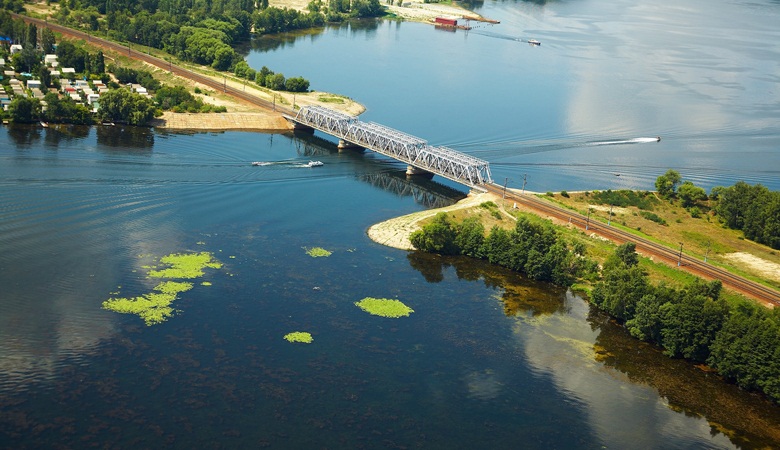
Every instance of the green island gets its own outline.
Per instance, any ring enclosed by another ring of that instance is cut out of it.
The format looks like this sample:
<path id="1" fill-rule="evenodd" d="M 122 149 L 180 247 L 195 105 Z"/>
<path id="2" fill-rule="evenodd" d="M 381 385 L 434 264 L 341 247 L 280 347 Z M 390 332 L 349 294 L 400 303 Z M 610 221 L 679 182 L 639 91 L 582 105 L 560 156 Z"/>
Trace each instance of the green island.
<path id="1" fill-rule="evenodd" d="M 102 303 L 103 308 L 112 311 L 125 314 L 135 314 L 142 318 L 147 326 L 162 323 L 174 315 L 175 311 L 171 306 L 180 293 L 193 289 L 193 282 L 163 281 L 154 287 L 152 292 L 135 297 L 117 298 L 110 298 Z M 160 259 L 160 263 L 169 267 L 158 270 L 150 268 L 148 275 L 151 278 L 180 279 L 191 279 L 203 277 L 205 268 L 221 268 L 222 264 L 214 259 L 212 254 L 207 252 L 197 253 L 180 253 L 168 255 Z M 209 282 L 202 282 L 203 286 Z"/>
<path id="2" fill-rule="evenodd" d="M 394 318 L 407 317 L 415 311 L 399 300 L 367 297 L 354 304 L 364 311 L 370 314 L 388 318 Z"/>
<path id="3" fill-rule="evenodd" d="M 409 239 L 418 251 L 473 257 L 517 271 L 531 279 L 548 282 L 582 292 L 592 304 L 610 315 L 634 337 L 657 345 L 668 357 L 683 358 L 717 373 L 725 380 L 747 390 L 761 392 L 776 403 L 780 403 L 780 309 L 766 307 L 737 293 L 723 290 L 720 281 L 705 281 L 689 273 L 638 255 L 634 243 L 617 245 L 562 223 L 555 224 L 532 213 L 503 207 L 500 198 L 471 207 L 442 212 L 422 221 Z M 676 243 L 687 248 L 687 253 L 776 289 L 780 288 L 780 258 L 776 251 L 780 242 L 780 192 L 773 192 L 760 185 L 751 186 L 741 181 L 730 187 L 714 187 L 709 195 L 701 188 L 683 179 L 677 171 L 670 170 L 656 180 L 657 192 L 607 191 L 546 193 L 537 196 L 589 216 L 591 221 L 601 221 L 674 248 Z"/>

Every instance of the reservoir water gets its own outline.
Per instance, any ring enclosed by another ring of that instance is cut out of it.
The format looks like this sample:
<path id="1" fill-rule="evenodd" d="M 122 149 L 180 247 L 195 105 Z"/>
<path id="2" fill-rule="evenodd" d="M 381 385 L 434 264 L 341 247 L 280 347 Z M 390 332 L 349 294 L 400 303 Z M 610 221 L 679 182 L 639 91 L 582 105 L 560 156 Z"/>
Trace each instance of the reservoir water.
<path id="1" fill-rule="evenodd" d="M 366 237 L 367 227 L 384 219 L 457 201 L 464 189 L 440 180 L 409 182 L 402 166 L 374 154 L 340 153 L 322 138 L 250 133 L 169 133 L 125 127 L 0 127 L 0 448 L 19 448 L 767 448 L 780 446 L 780 409 L 686 362 L 666 359 L 658 349 L 637 342 L 577 296 L 477 262 L 410 253 L 375 244 Z M 779 189 L 778 76 L 778 3 L 772 1 L 637 5 L 599 0 L 580 2 L 484 2 L 475 10 L 502 23 L 453 33 L 414 23 L 358 23 L 302 35 L 258 39 L 246 57 L 252 65 L 310 79 L 313 89 L 345 94 L 368 106 L 363 117 L 491 161 L 494 178 L 518 186 L 525 174 L 531 191 L 619 188 L 652 189 L 654 178 L 670 167 L 702 186 L 729 185 L 741 179 Z M 146 276 L 164 255 L 210 251 L 224 266 L 206 271 L 174 304 L 174 317 L 149 327 L 139 317 L 101 309 L 108 298 L 143 296 L 158 283 Z M 353 304 L 367 296 L 401 300 L 415 311 L 408 317 L 392 319 L 368 315 Z M 293 330 L 311 332 L 312 344 L 291 344 L 282 337 Z M 329 257 L 312 257 L 305 251 L 317 246 L 330 251 Z M 324 162 L 322 168 L 303 167 L 312 158 Z M 519 41 L 531 38 L 542 41 L 538 48 Z M 658 136 L 662 142 L 636 140 Z"/>

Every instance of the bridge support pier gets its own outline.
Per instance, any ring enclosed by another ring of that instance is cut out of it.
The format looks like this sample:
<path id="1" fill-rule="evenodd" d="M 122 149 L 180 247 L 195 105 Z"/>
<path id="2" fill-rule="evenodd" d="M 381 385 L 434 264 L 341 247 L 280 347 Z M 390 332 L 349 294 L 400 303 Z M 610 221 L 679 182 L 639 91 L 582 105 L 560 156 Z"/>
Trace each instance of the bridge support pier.
<path id="1" fill-rule="evenodd" d="M 364 148 L 358 145 L 343 139 L 339 139 L 338 146 L 339 151 L 350 150 L 360 150 L 360 151 L 364 150 Z"/>
<path id="2" fill-rule="evenodd" d="M 434 174 L 430 172 L 423 169 L 421 169 L 411 165 L 407 165 L 406 175 L 409 176 L 419 176 L 427 178 L 432 178 Z"/>

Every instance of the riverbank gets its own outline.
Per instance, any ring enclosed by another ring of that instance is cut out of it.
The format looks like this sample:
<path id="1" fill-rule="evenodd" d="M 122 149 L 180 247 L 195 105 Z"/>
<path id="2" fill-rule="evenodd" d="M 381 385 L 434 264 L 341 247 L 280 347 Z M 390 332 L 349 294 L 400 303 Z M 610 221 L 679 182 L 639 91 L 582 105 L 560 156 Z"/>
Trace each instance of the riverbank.
<path id="1" fill-rule="evenodd" d="M 478 194 L 470 194 L 464 199 L 450 206 L 442 208 L 427 210 L 414 213 L 399 217 L 393 218 L 371 226 L 367 231 L 368 236 L 374 241 L 380 244 L 399 249 L 406 250 L 415 250 L 408 237 L 415 231 L 421 229 L 421 223 L 441 212 L 461 211 L 478 208 L 482 203 L 491 201 L 496 202 L 501 200 L 496 195 L 489 193 L 480 193 Z"/>

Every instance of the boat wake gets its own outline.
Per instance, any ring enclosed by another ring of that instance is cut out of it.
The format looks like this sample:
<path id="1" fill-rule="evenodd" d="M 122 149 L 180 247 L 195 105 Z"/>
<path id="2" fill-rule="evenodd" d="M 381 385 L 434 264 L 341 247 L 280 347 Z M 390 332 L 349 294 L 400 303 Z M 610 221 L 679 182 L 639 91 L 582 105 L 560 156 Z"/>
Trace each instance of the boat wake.
<path id="1" fill-rule="evenodd" d="M 613 145 L 628 144 L 650 143 L 654 142 L 658 142 L 662 139 L 659 137 L 653 137 L 651 138 L 637 138 L 625 140 L 619 140 L 603 141 L 587 143 L 586 145 L 591 146 Z"/>

